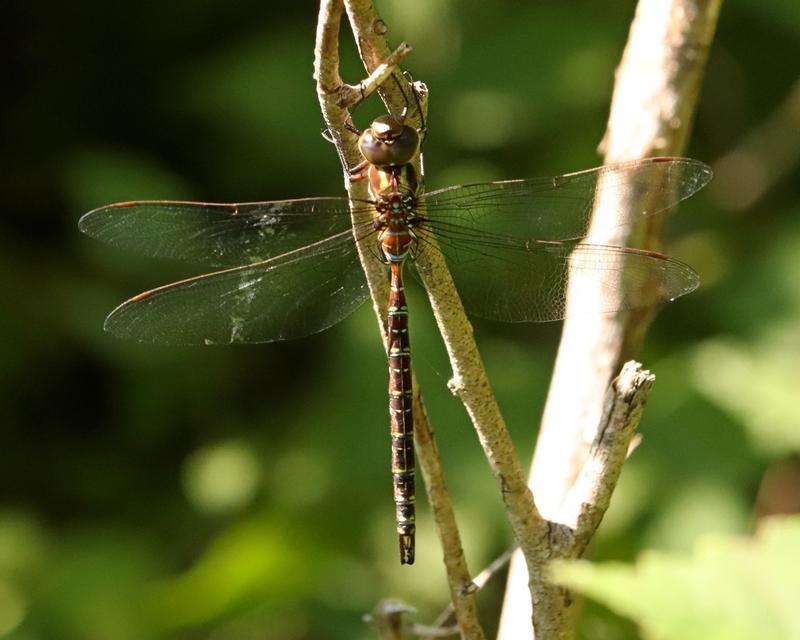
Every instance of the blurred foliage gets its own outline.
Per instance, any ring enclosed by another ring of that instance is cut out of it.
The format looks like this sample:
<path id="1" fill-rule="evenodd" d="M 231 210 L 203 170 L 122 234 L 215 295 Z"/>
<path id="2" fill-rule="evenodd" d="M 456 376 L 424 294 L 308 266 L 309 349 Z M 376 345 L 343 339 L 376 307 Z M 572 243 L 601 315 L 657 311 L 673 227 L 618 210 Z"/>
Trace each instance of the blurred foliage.
<path id="1" fill-rule="evenodd" d="M 0 28 L 6 50 L 0 124 L 0 289 L 3 293 L 0 424 L 0 637 L 16 640 L 215 640 L 372 638 L 360 619 L 382 596 L 402 596 L 427 623 L 446 604 L 446 586 L 431 520 L 421 495 L 418 563 L 411 568 L 397 565 L 388 463 L 384 360 L 371 309 L 365 308 L 326 333 L 291 343 L 236 348 L 166 349 L 118 342 L 101 332 L 103 316 L 137 291 L 192 273 L 191 267 L 144 259 L 97 245 L 76 232 L 80 213 L 109 202 L 145 198 L 245 201 L 343 193 L 336 153 L 323 139 L 311 72 L 316 5 L 186 0 L 159 4 L 86 0 L 78 3 L 9 3 Z M 661 311 L 641 358 L 659 377 L 642 423 L 644 441 L 630 461 L 592 552 L 597 561 L 635 562 L 673 575 L 675 593 L 707 582 L 723 596 L 774 603 L 783 574 L 764 563 L 757 583 L 745 565 L 775 551 L 767 534 L 744 553 L 724 536 L 747 534 L 763 515 L 800 510 L 800 466 L 796 394 L 800 292 L 798 281 L 800 192 L 796 155 L 753 155 L 742 141 L 757 139 L 776 113 L 796 113 L 800 12 L 796 2 L 726 1 L 710 60 L 689 153 L 718 168 L 716 182 L 669 221 L 676 240 L 669 252 L 695 265 L 705 282 L 700 291 Z M 432 89 L 425 165 L 429 187 L 477 180 L 555 174 L 596 165 L 617 61 L 624 45 L 635 3 L 469 3 L 458 0 L 377 0 L 394 44 L 404 39 L 416 46 L 407 68 Z M 449 367 L 422 293 L 411 291 L 415 364 L 436 431 L 472 570 L 477 571 L 506 547 L 510 539 L 494 483 L 463 410 L 446 389 Z M 476 331 L 489 374 L 524 461 L 531 455 L 558 338 L 558 326 L 502 326 L 478 322 Z M 590 600 L 584 609 L 582 635 L 595 640 L 639 637 L 633 624 Z M 482 615 L 491 633 L 502 598 L 502 579 L 480 594 Z M 345 27 L 342 75 L 354 83 L 362 74 Z M 797 120 L 776 133 L 788 150 L 800 148 Z M 372 100 L 353 114 L 361 126 L 382 109 Z M 718 542 L 683 557 L 701 535 Z M 618 600 L 592 593 L 619 611 Z M 638 613 L 653 603 L 637 597 Z"/>
<path id="2" fill-rule="evenodd" d="M 800 516 L 765 519 L 753 540 L 710 535 L 698 541 L 690 556 L 644 551 L 634 564 L 561 561 L 552 567 L 555 579 L 561 584 L 605 603 L 614 610 L 632 617 L 641 624 L 645 637 L 663 640 L 760 640 L 764 638 L 800 638 L 800 618 L 796 606 L 800 598 Z"/>

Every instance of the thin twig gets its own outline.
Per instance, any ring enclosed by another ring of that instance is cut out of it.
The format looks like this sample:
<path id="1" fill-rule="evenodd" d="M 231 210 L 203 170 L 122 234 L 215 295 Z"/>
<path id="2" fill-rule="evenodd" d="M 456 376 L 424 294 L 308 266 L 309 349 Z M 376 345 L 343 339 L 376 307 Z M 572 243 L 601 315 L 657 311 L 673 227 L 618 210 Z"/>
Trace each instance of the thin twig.
<path id="1" fill-rule="evenodd" d="M 404 621 L 403 615 L 410 613 L 416 613 L 415 609 L 399 599 L 387 598 L 378 602 L 369 614 L 364 615 L 364 621 L 371 625 L 377 632 L 381 640 L 408 640 L 413 631 L 411 623 Z"/>
<path id="2" fill-rule="evenodd" d="M 419 271 L 450 358 L 453 374 L 451 388 L 464 403 L 499 486 L 514 534 L 519 541 L 529 569 L 531 599 L 538 603 L 536 614 L 543 629 L 557 629 L 562 623 L 558 619 L 550 620 L 550 612 L 561 612 L 556 603 L 561 597 L 562 589 L 551 585 L 544 580 L 544 567 L 550 553 L 548 542 L 549 527 L 538 513 L 507 429 L 489 385 L 473 336 L 471 328 L 441 254 L 431 249 L 418 260 Z M 359 51 L 368 71 L 377 67 L 390 54 L 384 38 L 385 26 L 369 0 L 346 0 L 345 7 L 355 34 Z M 388 82 L 379 91 L 390 109 L 397 114 L 406 97 Z M 387 296 L 378 293 L 368 272 L 368 280 L 376 309 L 380 310 L 381 301 Z"/>
<path id="3" fill-rule="evenodd" d="M 371 73 L 389 60 L 391 54 L 385 36 L 387 29 L 387 25 L 380 17 L 373 4 L 373 0 L 345 0 L 344 4 L 353 32 L 360 57 L 367 71 Z M 387 82 L 378 87 L 378 91 L 382 99 L 391 113 L 400 113 L 405 105 L 406 96 L 396 84 Z"/>
<path id="4" fill-rule="evenodd" d="M 465 405 L 501 491 L 501 495 L 515 536 L 519 543 L 531 577 L 529 581 L 530 597 L 540 605 L 534 613 L 541 628 L 557 628 L 560 623 L 549 618 L 549 612 L 561 610 L 552 601 L 559 598 L 558 588 L 552 587 L 544 579 L 544 567 L 549 557 L 548 525 L 540 516 L 533 502 L 532 494 L 526 483 L 516 452 L 492 392 L 475 343 L 472 330 L 441 254 L 437 251 L 427 251 L 418 260 L 418 271 L 424 284 L 450 359 L 454 375 L 449 386 Z"/>
<path id="5" fill-rule="evenodd" d="M 515 546 L 504 552 L 494 560 L 478 574 L 472 579 L 472 590 L 476 593 L 483 589 L 490 580 L 497 575 L 497 573 L 507 566 L 514 552 L 519 547 Z M 452 603 L 439 614 L 432 625 L 432 628 L 445 628 L 453 622 L 455 613 Z M 435 640 L 433 635 L 421 639 L 424 640 Z"/>
<path id="6" fill-rule="evenodd" d="M 438 451 L 417 384 L 414 379 L 415 446 L 433 515 L 442 546 L 451 597 L 462 638 L 466 640 L 483 640 L 484 636 L 478 620 L 474 593 L 467 587 L 471 583 L 451 502 L 444 481 Z M 329 0 L 322 3 L 316 50 L 316 74 L 322 111 L 340 156 L 345 172 L 360 161 L 355 143 L 355 138 L 345 125 L 348 115 L 343 106 L 348 104 L 338 70 L 338 35 L 342 10 L 342 1 Z M 377 89 L 392 113 L 401 113 L 407 99 L 396 85 L 386 90 L 382 84 L 397 70 L 397 65 L 410 50 L 410 46 L 403 44 L 390 55 L 384 37 L 386 27 L 375 11 L 372 2 L 347 1 L 346 7 L 358 48 L 369 77 L 359 85 L 359 98 Z M 386 346 L 385 325 L 388 284 L 384 268 L 372 257 L 373 247 L 359 240 L 358 247 L 382 335 Z M 366 184 L 352 184 L 345 175 L 345 181 L 352 200 L 362 201 L 367 198 Z M 335 70 L 325 63 L 323 59 L 336 60 Z M 421 109 L 427 107 L 426 94 L 421 99 Z M 424 113 L 415 115 L 424 120 Z"/>
<path id="7" fill-rule="evenodd" d="M 607 132 L 601 145 L 607 163 L 643 158 L 654 155 L 681 155 L 685 148 L 721 0 L 640 0 L 617 74 Z M 600 424 L 606 391 L 613 376 L 638 351 L 653 313 L 649 310 L 565 321 L 562 337 L 529 479 L 543 516 L 560 523 L 562 505 L 581 471 Z M 595 211 L 594 222 L 586 241 L 599 244 L 633 245 L 643 248 L 658 248 L 664 221 L 653 215 L 635 229 L 606 224 L 602 214 L 612 208 Z M 534 636 L 520 630 L 528 615 L 527 602 L 514 594 L 524 580 L 525 564 L 515 558 L 512 562 L 499 638 L 503 640 L 525 640 Z M 569 557 L 571 545 L 584 546 L 575 539 L 562 549 Z"/>
<path id="8" fill-rule="evenodd" d="M 475 595 L 477 590 L 470 576 L 463 550 L 452 504 L 444 480 L 440 457 L 423 405 L 415 392 L 414 401 L 415 429 L 415 442 L 419 464 L 423 474 L 425 487 L 440 543 L 443 551 L 443 560 L 446 570 L 451 599 L 451 607 L 463 638 L 482 640 L 485 636 L 479 623 Z"/>
<path id="9" fill-rule="evenodd" d="M 357 85 L 344 85 L 344 90 L 340 96 L 340 105 L 349 108 L 354 106 L 380 88 L 399 67 L 403 59 L 411 52 L 412 48 L 408 43 L 402 42 L 388 57 L 371 72 L 369 76 Z"/>

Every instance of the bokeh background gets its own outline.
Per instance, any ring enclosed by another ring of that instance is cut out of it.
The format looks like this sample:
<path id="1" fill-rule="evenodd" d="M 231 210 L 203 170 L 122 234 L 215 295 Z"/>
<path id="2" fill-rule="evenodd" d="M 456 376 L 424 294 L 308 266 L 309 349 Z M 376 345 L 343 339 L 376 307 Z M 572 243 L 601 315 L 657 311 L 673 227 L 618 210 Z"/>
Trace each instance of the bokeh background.
<path id="1" fill-rule="evenodd" d="M 420 621 L 429 621 L 447 600 L 440 555 L 422 496 L 417 565 L 398 566 L 388 470 L 385 363 L 372 311 L 366 307 L 324 334 L 289 343 L 225 348 L 160 348 L 120 342 L 102 333 L 104 315 L 136 292 L 200 270 L 114 251 L 78 234 L 80 213 L 110 202 L 146 198 L 240 201 L 341 194 L 343 181 L 334 149 L 324 140 L 311 72 L 316 3 L 185 1 L 158 3 L 85 1 L 4 4 L 0 35 L 4 47 L 0 115 L 0 328 L 0 637 L 17 640 L 300 639 L 374 638 L 360 619 L 382 596 L 399 596 L 418 608 Z M 696 266 L 704 281 L 700 290 L 661 311 L 641 359 L 659 378 L 640 427 L 645 439 L 629 463 L 593 550 L 594 559 L 634 562 L 644 548 L 687 554 L 702 535 L 750 534 L 761 516 L 800 508 L 800 183 L 796 177 L 800 147 L 800 7 L 792 1 L 727 0 L 711 55 L 688 154 L 714 166 L 716 181 L 670 220 L 670 253 Z M 426 164 L 428 186 L 566 172 L 596 165 L 614 78 L 635 3 L 378 0 L 393 45 L 404 39 L 416 46 L 406 67 L 431 88 Z M 437 434 L 472 569 L 477 571 L 511 543 L 494 482 L 463 410 L 445 388 L 450 371 L 423 295 L 415 291 L 411 324 L 416 366 Z M 506 326 L 477 322 L 476 333 L 494 387 L 525 464 L 530 458 L 559 335 L 559 325 Z M 586 605 L 581 633 L 588 638 L 639 638 L 635 624 L 598 604 Z M 501 596 L 502 579 L 480 596 L 483 619 L 493 629 Z M 348 82 L 362 76 L 346 29 L 343 70 Z M 362 127 L 381 108 L 371 103 L 355 111 Z"/>

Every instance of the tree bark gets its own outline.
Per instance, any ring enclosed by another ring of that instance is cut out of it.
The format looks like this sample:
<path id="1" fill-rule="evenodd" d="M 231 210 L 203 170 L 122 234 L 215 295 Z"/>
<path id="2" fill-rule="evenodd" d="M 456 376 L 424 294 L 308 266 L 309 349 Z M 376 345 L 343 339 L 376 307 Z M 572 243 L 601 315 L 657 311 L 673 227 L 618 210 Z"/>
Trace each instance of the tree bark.
<path id="1" fill-rule="evenodd" d="M 606 164 L 658 155 L 682 155 L 685 150 L 702 79 L 722 0 L 640 0 L 616 78 L 607 130 L 600 147 Z M 563 523 L 562 508 L 585 463 L 601 422 L 603 402 L 609 383 L 624 362 L 638 353 L 653 312 L 646 310 L 565 322 L 529 479 L 538 508 L 547 520 Z M 663 217 L 652 217 L 634 229 L 604 224 L 604 209 L 596 210 L 586 242 L 657 249 L 662 241 Z M 512 560 L 499 636 L 501 640 L 524 640 L 534 635 L 524 624 L 529 615 L 527 599 L 518 594 L 525 580 L 525 564 L 517 557 Z M 549 637 L 536 632 L 541 640 Z"/>

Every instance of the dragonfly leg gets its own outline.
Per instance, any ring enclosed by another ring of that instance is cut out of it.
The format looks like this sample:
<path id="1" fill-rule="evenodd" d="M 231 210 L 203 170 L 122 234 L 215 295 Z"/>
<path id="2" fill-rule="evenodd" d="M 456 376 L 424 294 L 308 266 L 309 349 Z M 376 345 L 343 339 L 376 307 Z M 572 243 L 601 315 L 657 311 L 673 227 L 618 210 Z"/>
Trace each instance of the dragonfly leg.
<path id="1" fill-rule="evenodd" d="M 352 116 L 348 116 L 348 119 L 343 123 L 344 128 L 358 136 L 361 136 L 362 131 L 358 129 L 355 125 L 352 120 Z"/>
<path id="2" fill-rule="evenodd" d="M 353 183 L 361 181 L 368 177 L 368 170 L 371 165 L 366 159 L 355 166 L 348 170 L 349 178 L 350 182 Z"/>

